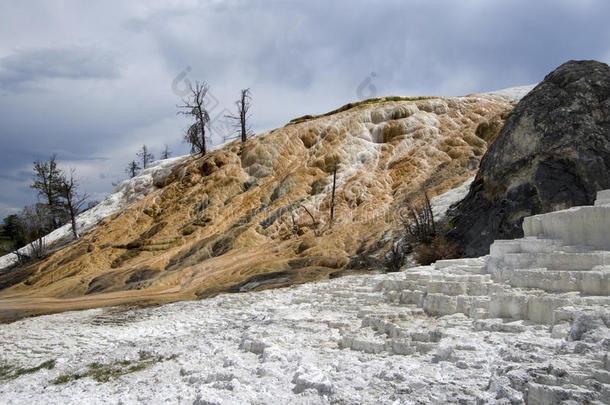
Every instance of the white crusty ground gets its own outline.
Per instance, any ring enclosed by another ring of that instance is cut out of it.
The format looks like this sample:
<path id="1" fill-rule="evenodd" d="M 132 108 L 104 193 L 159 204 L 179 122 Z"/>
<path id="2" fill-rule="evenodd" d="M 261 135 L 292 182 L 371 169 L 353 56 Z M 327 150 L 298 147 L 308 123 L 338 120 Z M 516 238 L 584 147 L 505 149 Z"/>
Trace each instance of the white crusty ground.
<path id="1" fill-rule="evenodd" d="M 377 341 L 380 334 L 369 328 L 361 328 L 362 314 L 392 312 L 400 316 L 400 308 L 384 303 L 383 294 L 374 288 L 377 282 L 402 276 L 398 274 L 355 276 L 280 289 L 253 293 L 223 295 L 201 301 L 176 303 L 158 307 L 120 312 L 113 309 L 100 309 L 38 317 L 0 326 L 0 362 L 32 367 L 52 358 L 57 362 L 55 369 L 42 371 L 0 383 L 0 404 L 197 403 L 247 404 L 408 403 L 442 403 L 453 402 L 474 403 L 475 399 L 490 400 L 494 394 L 488 390 L 493 371 L 503 362 L 507 351 L 515 357 L 528 356 L 542 365 L 562 343 L 560 339 L 551 339 L 547 326 L 530 327 L 525 333 L 494 333 L 472 330 L 472 320 L 460 314 L 431 319 L 421 313 L 412 316 L 409 328 L 418 331 L 439 329 L 445 337 L 427 354 L 395 355 L 384 352 L 374 354 L 341 348 L 342 336 L 354 334 L 365 340 Z M 142 351 L 164 356 L 177 355 L 176 359 L 164 361 L 142 371 L 124 375 L 106 383 L 99 383 L 87 378 L 56 386 L 50 382 L 60 375 L 78 372 L 92 362 L 107 363 L 125 359 L 136 359 Z"/>
<path id="2" fill-rule="evenodd" d="M 183 403 L 188 404 L 333 404 L 523 403 L 527 389 L 555 389 L 541 384 L 559 384 L 558 389 L 575 390 L 580 388 L 556 381 L 590 381 L 593 362 L 606 361 L 596 344 L 564 339 L 567 329 L 554 338 L 550 327 L 519 321 L 510 322 L 497 319 L 473 320 L 460 313 L 432 318 L 416 307 L 391 303 L 379 284 L 404 279 L 404 273 L 360 275 L 261 292 L 219 295 L 213 298 L 121 312 L 112 308 L 63 313 L 23 320 L 0 326 L 0 363 L 32 367 L 51 359 L 56 361 L 55 368 L 0 382 L 0 404 L 137 404 Z M 60 375 L 83 372 L 91 362 L 107 364 L 126 359 L 137 359 L 141 352 L 177 357 L 103 383 L 86 378 L 58 385 L 51 382 Z M 382 348 L 390 342 L 401 342 L 392 334 L 409 335 L 418 340 L 418 351 L 410 354 L 393 354 Z M 385 323 L 395 325 L 386 331 L 373 326 Z M 426 343 L 427 337 L 435 334 L 440 338 Z M 417 271 L 435 271 L 430 266 Z M 343 347 L 349 338 L 349 348 Z"/>
<path id="3" fill-rule="evenodd" d="M 470 190 L 470 186 L 474 180 L 475 177 L 473 176 L 461 185 L 440 195 L 437 196 L 430 199 L 430 203 L 435 220 L 439 220 L 443 218 L 450 207 L 454 204 L 464 199 Z"/>
<path id="4" fill-rule="evenodd" d="M 482 93 L 483 94 L 500 96 L 505 98 L 515 103 L 519 102 L 521 99 L 537 86 L 537 82 L 536 84 L 532 84 L 523 86 L 514 87 L 493 91 L 492 92 Z"/>

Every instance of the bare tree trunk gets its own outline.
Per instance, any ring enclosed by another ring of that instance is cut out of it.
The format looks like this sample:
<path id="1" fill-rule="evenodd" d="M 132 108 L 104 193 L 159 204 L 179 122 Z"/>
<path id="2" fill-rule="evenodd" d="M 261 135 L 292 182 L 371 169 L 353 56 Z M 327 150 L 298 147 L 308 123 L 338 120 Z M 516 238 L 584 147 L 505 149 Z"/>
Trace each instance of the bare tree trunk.
<path id="1" fill-rule="evenodd" d="M 74 210 L 74 204 L 72 199 L 73 181 L 71 176 L 69 182 L 70 183 L 66 182 L 64 192 L 64 197 L 66 200 L 66 206 L 68 209 L 70 216 L 71 224 L 72 228 L 72 232 L 76 240 L 79 238 L 76 222 L 76 214 Z"/>
<path id="2" fill-rule="evenodd" d="M 80 237 L 80 236 L 78 232 L 77 227 L 76 221 L 74 217 L 74 215 L 71 220 L 72 226 L 73 234 L 76 240 L 77 239 Z"/>
<path id="3" fill-rule="evenodd" d="M 205 155 L 206 153 L 205 124 L 207 115 L 204 105 L 204 98 L 207 93 L 207 89 L 200 88 L 198 84 L 194 96 L 195 102 L 197 110 L 197 117 L 199 121 L 201 134 L 201 154 Z"/>
<path id="4" fill-rule="evenodd" d="M 76 220 L 76 214 L 74 210 L 74 206 L 72 200 L 70 199 L 69 198 L 68 203 L 70 213 L 72 229 L 73 234 L 76 240 L 77 238 L 78 240 L 79 236 Z"/>
<path id="5" fill-rule="evenodd" d="M 55 154 L 50 157 L 49 161 L 34 161 L 33 169 L 35 176 L 34 182 L 30 186 L 38 191 L 38 195 L 46 198 L 49 211 L 49 225 L 52 231 L 60 227 L 60 222 L 59 218 L 60 210 L 58 206 L 58 198 L 56 190 L 57 184 L 59 180 L 60 171 L 57 167 L 56 158 Z"/>
<path id="6" fill-rule="evenodd" d="M 296 224 L 293 211 L 293 207 L 291 206 L 290 205 L 289 210 L 292 222 L 292 230 L 295 235 L 298 234 L 298 228 Z"/>
<path id="7" fill-rule="evenodd" d="M 30 256 L 26 255 L 28 254 L 23 254 L 19 252 L 19 249 L 15 249 L 13 252 L 14 255 L 15 253 L 19 265 L 24 265 L 30 260 Z"/>
<path id="8" fill-rule="evenodd" d="M 337 165 L 335 164 L 333 171 L 333 181 L 332 194 L 331 201 L 330 214 L 329 229 L 333 229 L 332 228 L 334 216 L 335 193 L 336 183 L 336 179 Z"/>
<path id="9" fill-rule="evenodd" d="M 304 205 L 300 204 L 298 205 L 303 208 L 310 217 L 312 220 L 312 225 L 314 228 L 314 232 L 318 232 L 316 230 L 318 222 L 316 221 L 314 217 L 311 213 Z"/>
<path id="10" fill-rule="evenodd" d="M 247 90 L 242 90 L 241 97 L 240 119 L 241 129 L 241 139 L 243 143 L 247 140 L 246 117 L 247 112 L 249 108 L 250 107 L 246 104 L 247 102 L 246 98 L 248 94 L 248 90 L 246 89 Z"/>
<path id="11" fill-rule="evenodd" d="M 34 241 L 30 242 L 32 256 L 36 259 L 41 259 L 45 257 L 47 253 L 47 249 L 46 244 L 44 237 L 40 236 L 39 238 Z"/>
<path id="12" fill-rule="evenodd" d="M 78 196 L 78 184 L 74 177 L 74 169 L 72 169 L 68 177 L 62 174 L 62 180 L 59 188 L 60 194 L 65 200 L 64 205 L 70 215 L 72 230 L 75 239 L 79 239 L 79 235 L 77 227 L 76 217 L 81 207 L 88 197 L 86 193 L 82 195 Z"/>
<path id="13" fill-rule="evenodd" d="M 154 155 L 151 153 L 149 153 L 147 146 L 144 144 L 140 150 L 136 155 L 142 160 L 142 169 L 145 169 L 150 163 L 154 161 Z"/>
<path id="14" fill-rule="evenodd" d="M 425 210 L 428 217 L 427 219 L 429 224 L 430 224 L 431 228 L 430 230 L 433 235 L 437 234 L 436 230 L 436 226 L 434 216 L 430 202 L 426 191 L 424 190 L 423 189 L 425 200 Z"/>
<path id="15" fill-rule="evenodd" d="M 191 145 L 191 152 L 205 155 L 206 151 L 205 126 L 210 120 L 209 113 L 205 107 L 205 98 L 210 87 L 204 82 L 196 82 L 195 88 L 189 84 L 191 93 L 189 99 L 183 99 L 183 105 L 176 106 L 181 110 L 177 113 L 195 118 L 195 122 L 190 126 L 185 135 L 184 140 Z"/>
<path id="16" fill-rule="evenodd" d="M 244 114 L 242 114 L 241 121 L 241 140 L 242 142 L 246 142 L 247 138 L 246 123 Z"/>
<path id="17" fill-rule="evenodd" d="M 200 114 L 199 122 L 200 120 L 201 134 L 201 154 L 204 155 L 206 154 L 206 149 L 205 130 L 205 126 L 204 121 L 201 115 Z"/>
<path id="18" fill-rule="evenodd" d="M 242 144 L 246 142 L 248 136 L 251 131 L 248 125 L 249 113 L 251 106 L 251 96 L 250 89 L 242 89 L 240 97 L 235 103 L 237 107 L 237 114 L 233 115 L 225 115 L 225 119 L 226 117 L 235 123 L 236 132 L 238 132 L 237 137 L 241 139 Z"/>

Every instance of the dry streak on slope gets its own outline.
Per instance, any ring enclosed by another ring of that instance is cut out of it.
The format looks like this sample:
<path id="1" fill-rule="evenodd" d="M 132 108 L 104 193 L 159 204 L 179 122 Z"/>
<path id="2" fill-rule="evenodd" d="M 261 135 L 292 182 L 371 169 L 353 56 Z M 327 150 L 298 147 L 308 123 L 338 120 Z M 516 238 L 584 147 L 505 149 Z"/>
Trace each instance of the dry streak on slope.
<path id="1" fill-rule="evenodd" d="M 335 114 L 288 125 L 254 137 L 243 145 L 234 142 L 203 157 L 192 157 L 176 167 L 159 188 L 127 209 L 108 217 L 93 231 L 74 244 L 27 268 L 0 276 L 0 306 L 12 313 L 37 313 L 121 303 L 166 301 L 206 296 L 223 291 L 241 291 L 287 285 L 323 278 L 339 272 L 347 266 L 351 255 L 369 250 L 392 226 L 392 212 L 402 200 L 415 198 L 423 185 L 432 197 L 457 186 L 475 173 L 480 158 L 497 134 L 513 105 L 498 96 L 480 95 L 464 97 L 383 102 L 363 105 Z M 339 162 L 334 227 L 328 230 L 332 168 Z"/>

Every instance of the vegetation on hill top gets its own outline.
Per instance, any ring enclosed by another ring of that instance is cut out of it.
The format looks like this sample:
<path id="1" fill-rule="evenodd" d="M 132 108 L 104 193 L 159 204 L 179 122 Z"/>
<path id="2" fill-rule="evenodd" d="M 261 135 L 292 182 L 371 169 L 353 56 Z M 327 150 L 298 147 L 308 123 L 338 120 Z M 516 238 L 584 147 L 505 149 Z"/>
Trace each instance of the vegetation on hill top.
<path id="1" fill-rule="evenodd" d="M 346 111 L 359 106 L 384 102 L 399 101 L 414 101 L 439 98 L 435 96 L 388 96 L 386 97 L 381 97 L 371 98 L 356 102 L 351 102 L 329 112 L 317 115 L 306 115 L 290 120 L 287 125 L 295 124 L 309 120 L 322 117 L 329 116 Z"/>

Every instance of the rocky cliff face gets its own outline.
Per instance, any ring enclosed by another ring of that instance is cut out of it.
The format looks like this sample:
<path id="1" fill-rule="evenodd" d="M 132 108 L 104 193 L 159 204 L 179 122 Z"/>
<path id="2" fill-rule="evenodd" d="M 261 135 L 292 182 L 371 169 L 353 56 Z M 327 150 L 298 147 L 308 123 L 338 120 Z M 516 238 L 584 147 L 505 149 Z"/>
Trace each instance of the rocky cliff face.
<path id="1" fill-rule="evenodd" d="M 76 243 L 27 268 L 0 276 L 0 299 L 13 310 L 49 311 L 140 301 L 162 301 L 207 296 L 222 291 L 246 291 L 274 286 L 282 286 L 329 277 L 345 269 L 354 255 L 367 252 L 390 237 L 395 209 L 405 199 L 412 201 L 424 185 L 431 197 L 458 186 L 475 174 L 478 163 L 514 105 L 505 98 L 491 94 L 449 98 L 379 99 L 345 107 L 320 117 L 304 117 L 285 126 L 253 137 L 244 144 L 233 142 L 202 157 L 194 156 L 181 160 L 163 179 L 157 179 L 153 190 L 144 198 L 105 219 L 99 226 Z M 338 164 L 336 202 L 332 230 L 329 223 L 333 167 Z"/>
<path id="2" fill-rule="evenodd" d="M 593 203 L 596 191 L 610 187 L 610 66 L 596 61 L 569 61 L 551 73 L 516 105 L 497 138 L 490 147 L 482 160 L 479 171 L 468 195 L 451 213 L 454 229 L 449 236 L 460 245 L 465 256 L 478 256 L 488 253 L 493 239 L 509 239 L 523 236 L 521 225 L 525 216 L 549 212 L 577 205 L 589 205 Z"/>

